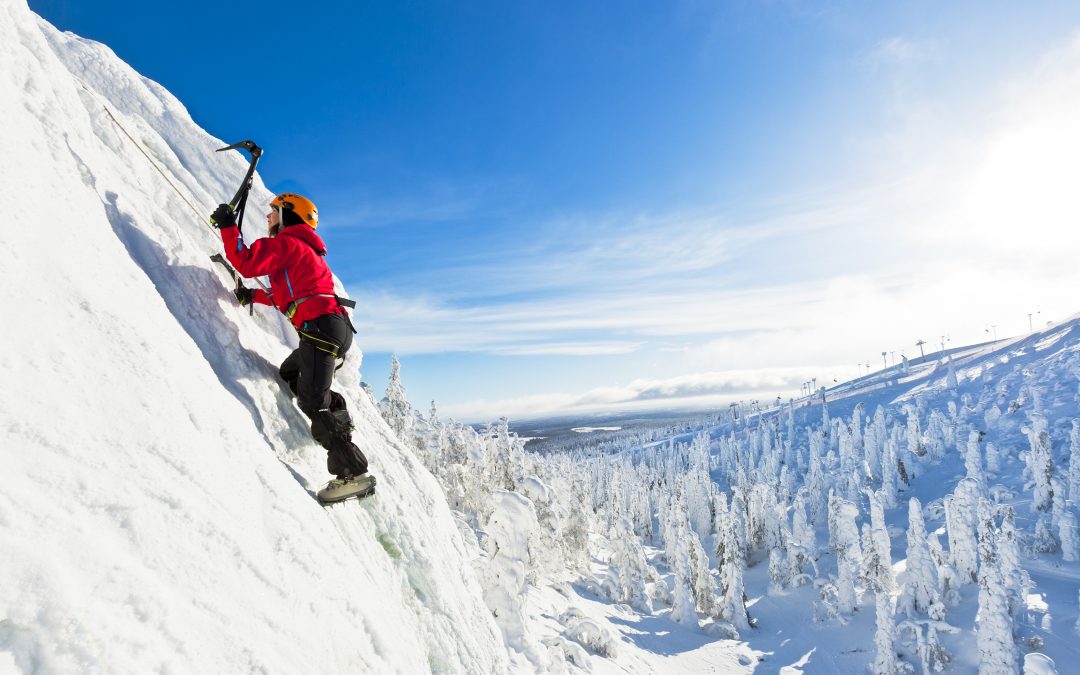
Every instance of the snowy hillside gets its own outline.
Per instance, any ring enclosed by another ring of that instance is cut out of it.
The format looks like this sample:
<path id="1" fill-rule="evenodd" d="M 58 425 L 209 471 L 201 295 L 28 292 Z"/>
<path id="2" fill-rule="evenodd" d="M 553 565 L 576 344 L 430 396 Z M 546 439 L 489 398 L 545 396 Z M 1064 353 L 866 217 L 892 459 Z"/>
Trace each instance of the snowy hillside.
<path id="1" fill-rule="evenodd" d="M 1080 531 L 1076 512 L 1080 483 L 1080 316 L 1031 335 L 936 353 L 765 411 L 752 406 L 703 420 L 696 430 L 657 442 L 647 430 L 608 435 L 598 445 L 542 455 L 527 452 L 502 426 L 478 432 L 411 410 L 403 397 L 383 404 L 386 418 L 442 483 L 452 506 L 474 525 L 500 521 L 487 496 L 512 488 L 530 497 L 537 519 L 518 518 L 519 530 L 528 531 L 528 562 L 514 626 L 501 619 L 501 630 L 546 644 L 571 641 L 588 649 L 578 661 L 598 671 L 723 672 L 1020 673 L 1080 672 Z"/>
<path id="2" fill-rule="evenodd" d="M 296 343 L 292 328 L 266 310 L 252 317 L 236 306 L 224 279 L 207 258 L 222 247 L 205 214 L 233 193 L 247 163 L 240 155 L 213 152 L 226 143 L 199 130 L 177 99 L 123 64 L 106 46 L 59 32 L 30 12 L 23 0 L 0 0 L 0 80 L 6 93 L 0 100 L 0 194 L 8 224 L 0 232 L 0 278 L 8 305 L 0 356 L 0 588 L 0 672 L 502 672 L 509 666 L 504 642 L 484 602 L 457 527 L 436 484 L 388 429 L 359 385 L 360 348 L 353 351 L 338 383 L 357 419 L 358 437 L 384 487 L 375 499 L 325 510 L 311 496 L 327 476 L 324 451 L 309 440 L 303 415 L 281 392 L 275 366 Z M 257 181 L 251 204 L 266 204 L 271 195 Z M 260 206 L 254 206 L 249 238 L 261 228 Z M 194 213 L 169 182 L 197 207 Z"/>

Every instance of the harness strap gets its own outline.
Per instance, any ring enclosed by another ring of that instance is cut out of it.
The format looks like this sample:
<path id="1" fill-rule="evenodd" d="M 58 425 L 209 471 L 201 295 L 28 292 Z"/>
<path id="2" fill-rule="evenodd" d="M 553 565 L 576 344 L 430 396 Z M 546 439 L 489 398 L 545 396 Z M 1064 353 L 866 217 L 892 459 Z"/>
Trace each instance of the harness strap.
<path id="1" fill-rule="evenodd" d="M 337 343 L 317 337 L 305 331 L 298 329 L 298 333 L 302 341 L 307 341 L 314 348 L 329 354 L 334 358 L 338 358 L 338 351 L 341 347 Z"/>
<path id="2" fill-rule="evenodd" d="M 326 294 L 318 293 L 298 298 L 291 302 L 283 311 L 286 317 L 292 319 L 300 305 L 307 300 L 316 297 L 326 297 L 333 298 L 337 301 L 338 305 L 344 306 L 350 308 L 355 308 L 356 302 L 350 299 L 340 297 L 333 294 Z"/>

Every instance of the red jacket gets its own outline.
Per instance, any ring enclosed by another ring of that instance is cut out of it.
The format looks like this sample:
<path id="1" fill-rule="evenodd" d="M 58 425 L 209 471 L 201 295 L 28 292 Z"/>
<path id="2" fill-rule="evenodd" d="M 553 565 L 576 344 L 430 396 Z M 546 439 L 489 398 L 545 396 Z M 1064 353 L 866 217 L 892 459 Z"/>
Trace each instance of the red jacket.
<path id="1" fill-rule="evenodd" d="M 259 289 L 253 291 L 253 302 L 273 306 L 285 313 L 294 300 L 314 295 L 300 304 L 291 318 L 292 323 L 298 328 L 307 320 L 326 314 L 345 314 L 345 309 L 339 305 L 334 297 L 325 297 L 316 294 L 335 295 L 335 289 L 331 273 L 324 259 L 326 248 L 320 237 L 308 226 L 300 224 L 281 229 L 276 237 L 258 239 L 248 246 L 240 239 L 238 228 L 232 227 L 220 229 L 227 258 L 241 276 L 248 278 L 270 275 L 270 295 Z"/>

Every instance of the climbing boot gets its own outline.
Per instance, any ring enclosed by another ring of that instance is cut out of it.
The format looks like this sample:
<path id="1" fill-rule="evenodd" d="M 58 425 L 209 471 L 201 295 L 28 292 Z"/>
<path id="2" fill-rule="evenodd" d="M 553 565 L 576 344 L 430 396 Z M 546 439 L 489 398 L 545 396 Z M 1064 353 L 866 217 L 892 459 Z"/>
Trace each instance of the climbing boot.
<path id="1" fill-rule="evenodd" d="M 317 495 L 320 501 L 325 504 L 339 502 L 349 499 L 361 499 L 375 493 L 376 478 L 370 474 L 366 473 L 362 475 L 332 479 Z"/>

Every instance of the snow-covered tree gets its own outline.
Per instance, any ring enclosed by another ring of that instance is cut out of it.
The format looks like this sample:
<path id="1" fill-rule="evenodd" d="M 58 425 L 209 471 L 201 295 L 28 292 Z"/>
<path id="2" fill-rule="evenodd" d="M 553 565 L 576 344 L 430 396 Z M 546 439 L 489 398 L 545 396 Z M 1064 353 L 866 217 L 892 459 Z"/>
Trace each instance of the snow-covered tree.
<path id="1" fill-rule="evenodd" d="M 1032 585 L 1028 572 L 1021 567 L 1018 535 L 1015 525 L 1015 515 L 1011 506 L 1005 506 L 1002 522 L 997 538 L 998 561 L 1003 583 L 1007 590 L 1010 615 L 1016 619 L 1026 608 L 1026 599 L 1028 592 Z"/>
<path id="2" fill-rule="evenodd" d="M 959 602 L 960 597 L 957 589 L 962 583 L 955 569 L 950 562 L 949 556 L 944 550 L 938 538 L 937 531 L 929 533 L 927 537 L 928 549 L 937 569 L 941 595 L 943 602 L 949 606 L 955 607 Z"/>
<path id="3" fill-rule="evenodd" d="M 1058 521 L 1062 555 L 1064 561 L 1071 562 L 1080 560 L 1080 533 L 1077 532 L 1077 519 L 1071 509 L 1065 509 Z"/>
<path id="4" fill-rule="evenodd" d="M 917 456 L 922 456 L 926 454 L 927 450 L 922 436 L 922 432 L 918 412 L 916 406 L 907 403 L 904 407 L 904 411 L 907 415 L 907 426 L 906 424 L 908 451 Z"/>
<path id="5" fill-rule="evenodd" d="M 898 610 L 910 617 L 917 612 L 929 613 L 932 606 L 940 605 L 937 570 L 929 551 L 925 526 L 921 505 L 917 498 L 910 498 L 909 503 L 909 523 L 907 535 L 906 564 L 905 578 L 898 602 Z M 941 619 L 944 611 L 941 607 L 940 615 L 933 618 Z"/>
<path id="6" fill-rule="evenodd" d="M 769 559 L 769 576 L 770 580 L 769 589 L 769 593 L 773 594 L 777 594 L 784 590 L 790 583 L 789 575 L 790 571 L 790 567 L 785 564 L 784 555 L 777 547 L 770 550 Z"/>
<path id="7" fill-rule="evenodd" d="M 1078 614 L 1078 618 L 1074 625 L 1074 632 L 1080 635 L 1080 614 Z M 1078 591 L 1078 606 L 1080 606 L 1080 591 Z"/>
<path id="8" fill-rule="evenodd" d="M 896 641 L 895 623 L 892 605 L 892 597 L 885 593 L 877 593 L 875 597 L 876 619 L 875 644 L 875 657 L 873 662 L 870 666 L 870 671 L 875 675 L 892 675 L 898 672 L 899 666 L 895 645 Z"/>
<path id="9" fill-rule="evenodd" d="M 977 644 L 979 655 L 979 673 L 986 675 L 1019 675 L 1019 654 L 1014 641 L 1012 630 L 1012 618 L 1009 612 L 1007 599 L 1000 574 L 995 543 L 991 540 L 991 545 L 983 548 L 979 574 L 979 608 L 976 622 Z M 991 530 L 987 536 L 992 540 L 996 538 Z"/>
<path id="10" fill-rule="evenodd" d="M 981 452 L 979 443 L 981 435 L 979 431 L 973 430 L 969 432 L 965 457 L 965 466 L 967 473 L 967 477 L 976 481 L 981 484 L 985 484 L 985 479 L 983 473 Z"/>
<path id="11" fill-rule="evenodd" d="M 884 510 L 880 499 L 874 491 L 868 489 L 864 490 L 869 500 L 871 521 L 868 527 L 864 525 L 869 536 L 864 538 L 863 576 L 866 580 L 867 587 L 876 593 L 892 593 L 895 589 L 895 581 L 892 570 L 891 551 L 891 542 L 885 525 Z"/>
<path id="12" fill-rule="evenodd" d="M 414 420 L 413 411 L 400 376 L 400 363 L 395 354 L 391 361 L 391 370 L 387 387 L 384 398 L 379 402 L 379 410 L 383 418 L 400 439 L 408 439 Z"/>
<path id="13" fill-rule="evenodd" d="M 977 581 L 978 556 L 976 534 L 979 487 L 975 481 L 965 478 L 959 482 L 953 494 L 945 499 L 946 517 L 951 563 L 965 583 Z"/>
<path id="14" fill-rule="evenodd" d="M 675 550 L 669 554 L 669 563 L 673 573 L 673 600 L 671 612 L 672 621 L 697 628 L 698 622 L 693 583 L 693 572 L 688 543 L 689 543 L 685 525 L 679 523 L 675 528 L 673 536 Z"/>
<path id="15" fill-rule="evenodd" d="M 804 492 L 800 491 L 795 498 L 793 509 L 793 521 L 792 536 L 794 544 L 802 547 L 815 556 L 817 547 L 815 530 L 808 520 L 805 505 Z"/>
<path id="16" fill-rule="evenodd" d="M 1032 549 L 1037 552 L 1042 553 L 1053 553 L 1058 551 L 1060 547 L 1060 543 L 1055 535 L 1050 514 L 1043 513 L 1037 517 L 1034 535 L 1032 542 Z"/>
<path id="17" fill-rule="evenodd" d="M 1067 492 L 1068 499 L 1075 503 L 1080 502 L 1080 420 L 1073 419 L 1070 435 L 1069 465 L 1066 482 Z"/>
<path id="18" fill-rule="evenodd" d="M 849 614 L 854 611 L 857 601 L 855 587 L 855 581 L 861 567 L 861 554 L 859 533 L 856 521 L 858 510 L 856 505 L 830 493 L 829 509 L 830 549 L 835 552 L 837 560 L 837 610 L 844 614 Z"/>
<path id="19" fill-rule="evenodd" d="M 988 473 L 995 476 L 1001 473 L 1001 457 L 998 449 L 993 442 L 987 442 L 985 449 L 985 461 L 986 469 Z"/>
<path id="20" fill-rule="evenodd" d="M 1027 471 L 1030 478 L 1029 486 L 1034 488 L 1034 496 L 1032 502 L 1032 510 L 1038 512 L 1050 511 L 1053 504 L 1054 493 L 1052 480 L 1054 476 L 1055 469 L 1051 454 L 1051 446 L 1046 418 L 1040 414 L 1033 414 L 1030 426 L 1023 429 L 1029 438 L 1030 449 L 1026 455 Z"/>
<path id="21" fill-rule="evenodd" d="M 709 560 L 700 540 L 693 531 L 689 530 L 687 534 L 693 596 L 697 609 L 710 616 L 716 616 L 719 612 L 717 597 L 716 583 L 709 569 Z"/>
<path id="22" fill-rule="evenodd" d="M 720 561 L 721 593 L 719 612 L 722 618 L 730 623 L 738 630 L 748 630 L 750 626 L 749 617 L 746 610 L 744 580 L 745 560 L 737 532 L 740 526 L 739 519 L 737 514 L 728 520 L 725 529 L 725 539 L 723 549 L 723 556 Z"/>

